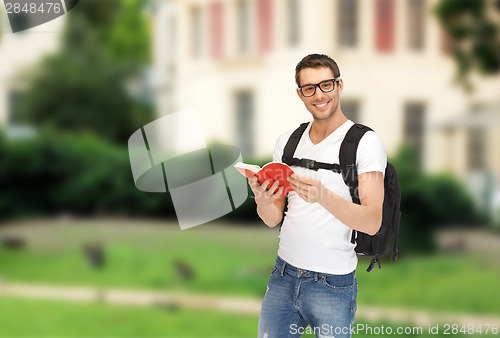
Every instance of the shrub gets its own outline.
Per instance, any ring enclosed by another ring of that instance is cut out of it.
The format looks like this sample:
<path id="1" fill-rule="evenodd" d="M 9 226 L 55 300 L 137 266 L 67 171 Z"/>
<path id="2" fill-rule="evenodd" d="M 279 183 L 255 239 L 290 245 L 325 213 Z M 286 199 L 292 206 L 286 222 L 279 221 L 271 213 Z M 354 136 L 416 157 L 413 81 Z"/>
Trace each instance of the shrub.
<path id="1" fill-rule="evenodd" d="M 462 226 L 474 224 L 480 221 L 480 217 L 475 207 L 472 199 L 460 181 L 450 173 L 426 174 L 421 171 L 418 165 L 416 153 L 410 146 L 403 145 L 396 156 L 390 161 L 394 165 L 398 172 L 401 188 L 401 218 L 399 244 L 400 251 L 428 252 L 435 250 L 434 233 L 438 228 L 454 226 Z"/>
<path id="2" fill-rule="evenodd" d="M 169 194 L 149 194 L 137 190 L 134 184 L 130 167 L 127 149 L 108 143 L 90 134 L 70 134 L 44 128 L 35 137 L 27 139 L 7 140 L 1 136 L 0 145 L 0 185 L 2 189 L 0 193 L 0 215 L 4 218 L 9 217 L 54 214 L 65 212 L 78 215 L 91 215 L 97 213 L 160 216 L 173 215 L 173 208 Z"/>

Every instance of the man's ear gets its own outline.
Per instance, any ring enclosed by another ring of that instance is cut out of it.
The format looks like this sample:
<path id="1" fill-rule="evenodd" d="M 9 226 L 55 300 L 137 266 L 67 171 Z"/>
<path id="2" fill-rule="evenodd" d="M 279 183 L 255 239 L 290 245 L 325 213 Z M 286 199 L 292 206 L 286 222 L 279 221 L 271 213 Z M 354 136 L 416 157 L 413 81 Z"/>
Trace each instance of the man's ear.
<path id="1" fill-rule="evenodd" d="M 338 94 L 340 95 L 342 93 L 343 89 L 343 79 L 342 78 L 340 79 L 339 80 L 337 84 L 338 88 Z"/>
<path id="2" fill-rule="evenodd" d="M 297 88 L 296 90 L 297 94 L 302 101 L 303 101 L 303 97 L 299 89 Z"/>

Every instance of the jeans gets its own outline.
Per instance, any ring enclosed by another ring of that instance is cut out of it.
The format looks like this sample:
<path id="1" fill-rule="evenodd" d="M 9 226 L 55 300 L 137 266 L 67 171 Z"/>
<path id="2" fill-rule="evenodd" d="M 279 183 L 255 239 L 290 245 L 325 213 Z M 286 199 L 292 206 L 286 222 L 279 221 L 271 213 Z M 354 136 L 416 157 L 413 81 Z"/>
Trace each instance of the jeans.
<path id="1" fill-rule="evenodd" d="M 263 300 L 259 320 L 258 337 L 265 338 L 299 337 L 305 332 L 312 332 L 318 337 L 351 337 L 351 328 L 355 318 L 357 289 L 357 279 L 354 271 L 345 275 L 338 275 L 322 273 L 300 269 L 287 263 L 281 257 L 277 256 L 274 266 L 270 275 L 266 293 Z M 309 323 L 310 328 L 305 329 Z"/>

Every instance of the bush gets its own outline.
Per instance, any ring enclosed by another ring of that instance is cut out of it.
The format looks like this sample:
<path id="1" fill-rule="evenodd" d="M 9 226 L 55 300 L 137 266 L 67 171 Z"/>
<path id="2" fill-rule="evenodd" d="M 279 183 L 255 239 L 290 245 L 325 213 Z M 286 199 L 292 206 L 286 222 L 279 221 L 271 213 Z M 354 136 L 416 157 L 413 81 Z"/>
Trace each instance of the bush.
<path id="1" fill-rule="evenodd" d="M 144 193 L 136 189 L 131 172 L 127 149 L 107 143 L 90 134 L 69 134 L 44 128 L 37 136 L 28 139 L 8 140 L 4 137 L 0 137 L 0 201 L 0 214 L 2 218 L 50 214 L 65 212 L 78 215 L 90 215 L 98 213 L 159 216 L 174 215 L 172 203 L 169 195 Z"/>
<path id="2" fill-rule="evenodd" d="M 475 207 L 472 199 L 460 181 L 450 173 L 431 174 L 424 174 L 419 168 L 416 154 L 410 146 L 403 145 L 396 156 L 390 162 L 394 165 L 398 172 L 401 188 L 401 218 L 399 242 L 400 251 L 429 252 L 435 250 L 434 231 L 443 227 L 472 225 L 480 221 L 480 216 Z"/>

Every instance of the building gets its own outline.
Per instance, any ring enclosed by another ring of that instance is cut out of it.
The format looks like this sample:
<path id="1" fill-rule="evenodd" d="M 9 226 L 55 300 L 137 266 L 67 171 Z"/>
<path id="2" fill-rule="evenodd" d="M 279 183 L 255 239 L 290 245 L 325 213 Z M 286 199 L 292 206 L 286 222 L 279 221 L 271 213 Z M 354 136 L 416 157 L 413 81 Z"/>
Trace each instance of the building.
<path id="1" fill-rule="evenodd" d="M 155 68 L 157 76 L 156 88 L 159 107 L 162 115 L 189 107 L 197 108 L 207 138 L 240 146 L 243 156 L 271 156 L 276 138 L 283 132 L 311 118 L 295 94 L 294 67 L 303 56 L 313 52 L 329 54 L 338 62 L 344 82 L 344 91 L 341 97 L 342 110 L 353 120 L 371 126 L 381 138 L 389 155 L 394 155 L 402 142 L 409 142 L 417 150 L 422 168 L 429 172 L 452 171 L 466 182 L 481 204 L 500 216 L 500 159 L 497 155 L 500 150 L 500 100 L 500 76 L 474 79 L 476 91 L 468 94 L 454 82 L 455 63 L 446 52 L 446 39 L 432 13 L 437 0 L 318 0 L 312 1 L 298 0 L 158 0 L 155 12 Z"/>
<path id="2" fill-rule="evenodd" d="M 1 30 L 0 41 L 0 128 L 2 126 L 12 134 L 24 133 L 26 129 L 18 124 L 13 110 L 23 91 L 26 85 L 23 79 L 23 74 L 29 72 L 32 68 L 36 66 L 43 56 L 55 51 L 58 46 L 60 32 L 63 28 L 65 15 L 39 26 L 34 27 L 28 30 L 13 34 L 5 11 L 0 11 Z"/>

